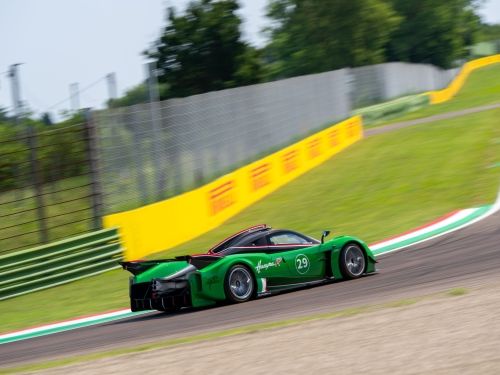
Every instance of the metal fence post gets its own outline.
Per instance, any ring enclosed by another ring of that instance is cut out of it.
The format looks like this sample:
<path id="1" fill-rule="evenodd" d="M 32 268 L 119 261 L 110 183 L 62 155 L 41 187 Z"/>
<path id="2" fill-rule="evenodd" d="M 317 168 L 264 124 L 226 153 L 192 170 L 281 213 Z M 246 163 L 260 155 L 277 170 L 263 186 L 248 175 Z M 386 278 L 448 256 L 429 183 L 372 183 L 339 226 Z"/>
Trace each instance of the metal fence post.
<path id="1" fill-rule="evenodd" d="M 145 165 L 145 161 L 143 157 L 143 143 L 137 131 L 133 131 L 133 135 L 134 145 L 133 149 L 134 151 L 133 158 L 135 161 L 135 166 L 137 182 L 137 186 L 139 187 L 139 194 L 142 206 L 155 201 L 155 198 L 149 199 L 149 191 L 148 187 L 146 183 L 146 178 L 144 173 Z M 154 188 L 153 190 L 153 197 L 154 195 Z"/>
<path id="2" fill-rule="evenodd" d="M 146 70 L 149 98 L 149 105 L 153 138 L 153 147 L 154 151 L 153 160 L 153 164 L 155 169 L 156 187 L 157 188 L 156 197 L 157 201 L 164 199 L 166 196 L 166 177 L 164 152 L 166 152 L 162 147 L 164 134 L 161 130 L 161 115 L 160 110 L 158 85 L 156 67 L 156 62 L 150 62 L 145 65 Z"/>
<path id="3" fill-rule="evenodd" d="M 40 174 L 40 170 L 37 157 L 37 142 L 36 133 L 30 124 L 27 128 L 27 138 L 29 150 L 30 166 L 30 170 L 33 181 L 33 185 L 35 193 L 37 218 L 38 219 L 40 240 L 43 243 L 47 243 L 49 239 L 46 221 L 47 220 L 43 195 L 43 183 Z"/>
<path id="4" fill-rule="evenodd" d="M 93 224 L 93 229 L 96 230 L 102 228 L 103 203 L 102 196 L 101 181 L 99 177 L 99 172 L 97 148 L 96 144 L 97 136 L 94 122 L 92 118 L 91 110 L 87 108 L 83 110 L 84 118 L 85 138 L 85 142 L 91 182 L 91 200 Z"/>

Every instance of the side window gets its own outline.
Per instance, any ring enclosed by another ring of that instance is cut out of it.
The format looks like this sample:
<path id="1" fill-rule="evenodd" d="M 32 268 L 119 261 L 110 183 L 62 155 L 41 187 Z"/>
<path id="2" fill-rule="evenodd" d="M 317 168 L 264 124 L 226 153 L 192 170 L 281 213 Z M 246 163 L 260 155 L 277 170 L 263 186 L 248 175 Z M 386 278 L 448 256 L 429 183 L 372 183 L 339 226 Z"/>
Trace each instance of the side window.
<path id="1" fill-rule="evenodd" d="M 299 244 L 309 244 L 311 243 L 304 238 L 295 234 L 291 233 L 277 233 L 275 234 L 270 236 L 269 239 L 271 244 L 274 245 Z"/>
<path id="2" fill-rule="evenodd" d="M 265 237 L 261 237 L 251 242 L 250 246 L 266 246 L 267 244 L 266 238 Z"/>

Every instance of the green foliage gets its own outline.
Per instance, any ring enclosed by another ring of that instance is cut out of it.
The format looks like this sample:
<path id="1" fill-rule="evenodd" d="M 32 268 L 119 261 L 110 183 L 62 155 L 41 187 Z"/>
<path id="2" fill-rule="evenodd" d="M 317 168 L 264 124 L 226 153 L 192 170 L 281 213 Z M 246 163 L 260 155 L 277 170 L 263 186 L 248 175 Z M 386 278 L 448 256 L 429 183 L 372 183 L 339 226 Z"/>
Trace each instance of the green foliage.
<path id="1" fill-rule="evenodd" d="M 271 41 L 265 49 L 265 58 L 269 63 L 266 67 L 266 77 L 273 79 L 331 70 L 347 67 L 375 64 L 387 61 L 402 61 L 433 64 L 447 69 L 458 61 L 468 56 L 468 47 L 476 42 L 481 26 L 480 19 L 477 13 L 480 0 L 451 0 L 444 2 L 437 2 L 430 0 L 328 0 L 319 2 L 311 0 L 272 0 L 268 8 L 268 16 L 272 21 L 272 25 L 267 29 Z"/>
<path id="2" fill-rule="evenodd" d="M 64 128 L 70 125 L 82 126 L 83 122 L 80 115 L 76 116 L 60 124 L 55 125 L 51 127 L 51 132 L 39 132 L 37 138 L 38 151 L 36 156 L 39 160 L 39 166 L 43 183 L 46 183 L 84 174 L 89 169 L 86 160 L 86 144 L 84 141 L 84 135 L 82 131 L 64 131 Z M 56 130 L 61 129 L 61 131 Z"/>
<path id="3" fill-rule="evenodd" d="M 53 125 L 54 123 L 52 119 L 51 114 L 48 112 L 44 112 L 46 113 L 43 113 L 40 119 L 40 120 L 44 125 L 49 126 Z"/>
<path id="4" fill-rule="evenodd" d="M 148 87 L 143 83 L 137 85 L 126 91 L 122 97 L 108 100 L 107 104 L 109 108 L 114 108 L 130 106 L 138 104 L 145 103 L 149 102 L 149 96 Z M 160 98 L 165 98 L 169 96 L 169 86 L 166 84 L 159 84 L 159 88 Z"/>
<path id="5" fill-rule="evenodd" d="M 237 0 L 224 0 L 218 1 L 204 0 L 190 2 L 183 15 L 178 15 L 173 7 L 168 9 L 168 23 L 161 37 L 156 42 L 153 49 L 146 54 L 154 59 L 160 72 L 159 81 L 168 84 L 170 88 L 168 97 L 179 97 L 259 82 L 260 70 L 260 65 L 258 53 L 241 40 L 241 20 L 237 13 L 239 6 Z"/>
<path id="6" fill-rule="evenodd" d="M 85 172 L 87 167 L 85 149 L 85 143 L 83 139 L 83 132 L 77 130 L 84 123 L 81 114 L 76 114 L 62 122 L 50 126 L 50 131 L 43 122 L 25 118 L 16 127 L 12 123 L 0 122 L 0 156 L 0 191 L 27 187 L 33 184 L 30 157 L 30 150 L 28 142 L 28 128 L 32 128 L 36 138 L 36 155 L 41 182 L 45 183 L 80 175 Z M 73 132 L 65 130 L 70 126 L 75 128 Z"/>
<path id="7" fill-rule="evenodd" d="M 481 24 L 478 41 L 482 42 L 483 41 L 500 41 L 500 24 Z"/>
<path id="8" fill-rule="evenodd" d="M 478 3 L 474 0 L 451 0 L 438 2 L 431 0 L 391 0 L 395 10 L 402 16 L 403 20 L 389 42 L 387 50 L 387 58 L 392 61 L 403 61 L 433 64 L 445 68 L 450 68 L 458 60 L 468 56 L 466 47 L 474 43 L 480 28 L 480 19 L 476 12 Z"/>
<path id="9" fill-rule="evenodd" d="M 124 96 L 116 99 L 110 99 L 108 102 L 108 107 L 113 108 L 128 106 L 143 103 L 148 101 L 148 90 L 145 84 L 141 83 L 133 87 L 125 92 Z"/>
<path id="10" fill-rule="evenodd" d="M 15 175 L 20 164 L 27 159 L 28 155 L 25 146 L 20 142 L 16 140 L 16 131 L 11 123 L 0 122 L 0 140 L 3 140 L 0 144 L 0 155 L 3 155 L 0 159 L 0 190 L 5 190 L 15 188 L 18 184 L 18 182 Z"/>
<path id="11" fill-rule="evenodd" d="M 5 108 L 1 107 L 0 108 L 0 124 L 4 122 L 12 121 L 10 120 L 12 119 L 8 116 L 8 112 Z"/>
<path id="12" fill-rule="evenodd" d="M 384 48 L 390 37 L 393 30 L 398 26 L 400 19 L 386 0 L 354 0 L 348 1 L 328 0 L 319 2 L 311 0 L 272 0 L 268 8 L 268 16 L 273 22 L 268 31 L 271 41 L 265 51 L 266 58 L 270 61 L 267 71 L 268 77 L 272 79 L 332 70 L 349 66 L 353 67 L 357 66 L 380 63 L 384 61 Z"/>
<path id="13" fill-rule="evenodd" d="M 247 45 L 243 54 L 238 57 L 238 68 L 235 73 L 233 82 L 229 85 L 234 86 L 248 85 L 260 82 L 262 82 L 264 78 L 264 71 L 262 66 L 261 51 L 257 49 Z"/>

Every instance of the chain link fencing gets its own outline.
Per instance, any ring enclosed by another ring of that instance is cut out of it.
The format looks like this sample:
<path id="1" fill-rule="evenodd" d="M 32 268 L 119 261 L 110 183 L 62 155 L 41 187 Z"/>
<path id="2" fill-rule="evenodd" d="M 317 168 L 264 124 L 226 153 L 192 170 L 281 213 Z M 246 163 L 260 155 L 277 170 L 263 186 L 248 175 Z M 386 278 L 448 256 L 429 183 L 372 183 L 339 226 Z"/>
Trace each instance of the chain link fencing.
<path id="1" fill-rule="evenodd" d="M 94 114 L 99 143 L 100 175 L 103 183 L 105 211 L 109 213 L 139 206 L 166 198 L 201 185 L 219 176 L 297 140 L 305 135 L 348 116 L 351 108 L 348 96 L 344 95 L 348 90 L 348 69 L 309 76 L 299 77 L 268 83 L 208 93 L 181 99 L 174 99 L 151 104 L 101 111 Z"/>
<path id="2" fill-rule="evenodd" d="M 178 99 L 94 112 L 93 116 L 97 132 L 98 144 L 99 173 L 103 191 L 103 213 L 111 213 L 133 208 L 158 201 L 192 189 L 245 164 L 295 141 L 330 124 L 348 117 L 353 109 L 378 103 L 398 97 L 445 87 L 456 74 L 457 70 L 444 71 L 430 65 L 399 63 L 388 63 L 377 65 L 329 72 L 298 77 L 262 84 L 219 91 Z"/>
<path id="3" fill-rule="evenodd" d="M 394 62 L 368 66 L 350 69 L 350 99 L 353 110 L 404 96 L 444 88 L 456 75 L 460 69 L 443 70 L 432 65 Z"/>

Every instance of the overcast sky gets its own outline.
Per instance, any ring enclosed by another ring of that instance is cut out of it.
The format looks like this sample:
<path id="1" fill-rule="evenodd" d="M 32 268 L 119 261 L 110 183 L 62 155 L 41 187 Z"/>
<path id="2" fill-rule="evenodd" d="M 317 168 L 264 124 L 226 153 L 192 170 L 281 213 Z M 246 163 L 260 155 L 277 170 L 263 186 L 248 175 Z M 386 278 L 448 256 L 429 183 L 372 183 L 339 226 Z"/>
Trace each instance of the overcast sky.
<path id="1" fill-rule="evenodd" d="M 165 22 L 165 8 L 170 4 L 181 10 L 188 0 L 0 0 L 0 106 L 11 108 L 10 85 L 4 73 L 12 63 L 24 63 L 20 68 L 22 98 L 30 108 L 38 113 L 48 110 L 54 113 L 70 108 L 68 85 L 77 81 L 82 89 L 92 84 L 92 87 L 81 94 L 81 107 L 99 107 L 107 98 L 107 87 L 103 77 L 110 72 L 116 72 L 119 95 L 142 80 L 144 76 L 143 69 L 144 58 L 140 53 L 158 37 Z M 264 39 L 260 31 L 266 25 L 265 6 L 268 0 L 240 0 L 242 7 L 241 13 L 244 19 L 244 37 L 255 45 L 263 45 Z M 500 0 L 488 0 L 481 12 L 486 21 L 492 23 L 500 23 Z"/>

